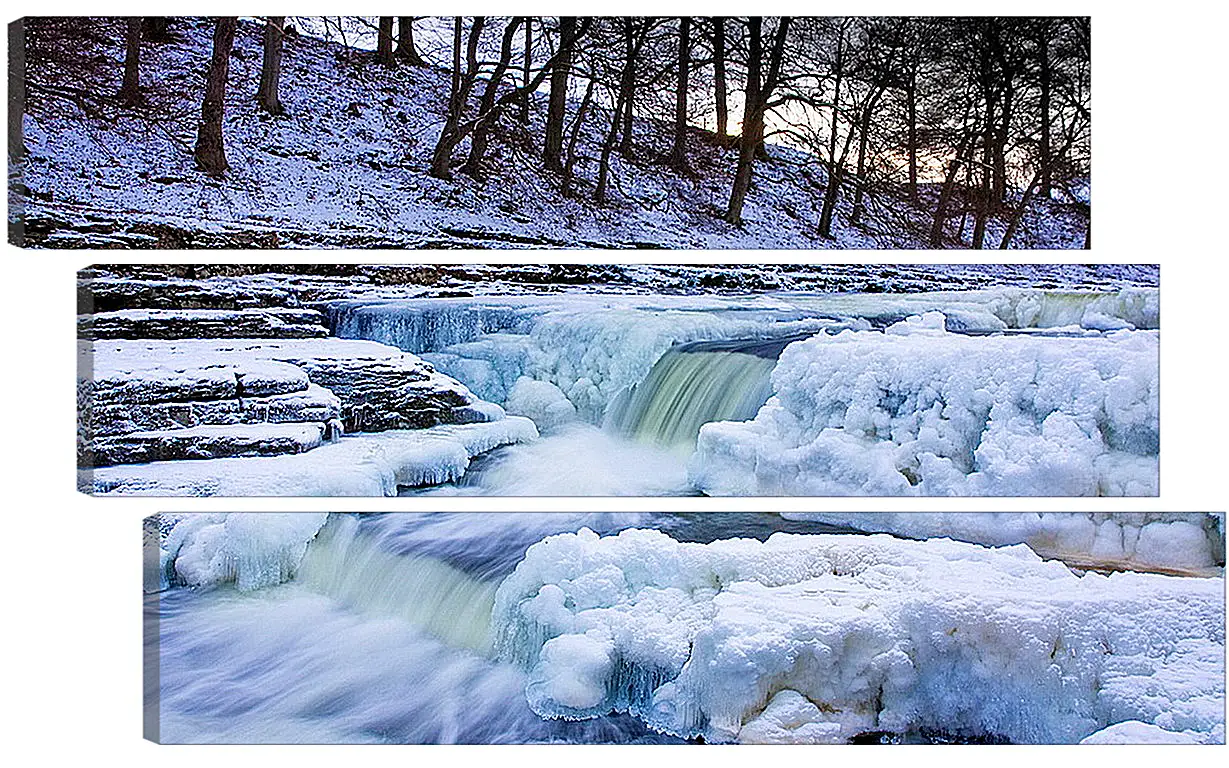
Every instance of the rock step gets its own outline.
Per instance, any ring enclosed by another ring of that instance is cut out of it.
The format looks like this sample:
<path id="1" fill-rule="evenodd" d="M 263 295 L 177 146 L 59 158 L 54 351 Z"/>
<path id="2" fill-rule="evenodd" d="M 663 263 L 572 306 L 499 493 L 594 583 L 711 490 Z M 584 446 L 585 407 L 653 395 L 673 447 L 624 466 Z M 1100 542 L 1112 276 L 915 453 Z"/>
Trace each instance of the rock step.
<path id="1" fill-rule="evenodd" d="M 95 440 L 93 447 L 96 464 L 144 463 L 169 460 L 197 460 L 227 457 L 262 456 L 304 453 L 339 435 L 341 426 L 337 421 L 281 424 L 266 423 L 254 424 L 204 425 L 181 429 L 135 432 Z"/>
<path id="2" fill-rule="evenodd" d="M 307 309 L 265 308 L 236 310 L 218 309 L 126 309 L 78 316 L 78 336 L 83 339 L 159 339 L 222 338 L 322 338 L 328 335 L 324 315 L 317 310 Z"/>

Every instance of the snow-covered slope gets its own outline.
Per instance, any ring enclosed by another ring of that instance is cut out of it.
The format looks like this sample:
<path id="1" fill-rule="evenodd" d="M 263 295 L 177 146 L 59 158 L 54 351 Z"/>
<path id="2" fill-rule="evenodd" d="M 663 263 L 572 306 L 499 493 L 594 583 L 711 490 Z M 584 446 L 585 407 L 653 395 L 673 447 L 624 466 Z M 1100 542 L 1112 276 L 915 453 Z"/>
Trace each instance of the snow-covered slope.
<path id="1" fill-rule="evenodd" d="M 847 225 L 849 201 L 842 202 L 832 240 L 815 233 L 826 178 L 814 159 L 788 147 L 770 147 L 771 160 L 758 162 L 741 229 L 721 221 L 734 173 L 735 152 L 717 148 L 696 131 L 688 144 L 695 175 L 679 176 L 660 162 L 671 144 L 667 128 L 649 120 L 637 121 L 635 158 L 614 158 L 612 203 L 601 207 L 588 201 L 604 126 L 592 120 L 580 134 L 579 197 L 563 198 L 558 179 L 543 169 L 538 152 L 545 106 L 539 98 L 529 130 L 506 119 L 496 131 L 482 181 L 460 174 L 448 182 L 425 174 L 444 118 L 450 74 L 442 69 L 403 67 L 390 71 L 376 65 L 370 53 L 300 34 L 286 38 L 281 99 L 288 114 L 280 119 L 264 115 L 253 100 L 261 64 L 261 26 L 241 21 L 231 61 L 225 132 L 230 171 L 224 181 L 210 180 L 195 169 L 192 152 L 213 25 L 201 17 L 176 23 L 174 41 L 143 46 L 142 61 L 147 107 L 87 118 L 76 106 L 32 92 L 23 123 L 27 156 L 12 181 L 10 217 L 19 243 L 44 247 L 264 247 L 339 246 L 363 247 L 924 248 L 930 215 L 891 195 L 873 201 L 861 227 Z M 1012 246 L 1024 248 L 1070 248 L 1082 245 L 1087 220 L 1080 207 L 1047 201 L 1032 208 Z M 122 68 L 122 19 L 114 18 L 105 45 L 87 37 L 79 41 L 103 75 L 89 86 L 103 93 L 117 92 Z M 65 73 L 32 59 L 26 76 L 34 83 L 56 83 Z M 1002 216 L 990 220 L 987 243 L 997 243 L 1006 225 Z"/>

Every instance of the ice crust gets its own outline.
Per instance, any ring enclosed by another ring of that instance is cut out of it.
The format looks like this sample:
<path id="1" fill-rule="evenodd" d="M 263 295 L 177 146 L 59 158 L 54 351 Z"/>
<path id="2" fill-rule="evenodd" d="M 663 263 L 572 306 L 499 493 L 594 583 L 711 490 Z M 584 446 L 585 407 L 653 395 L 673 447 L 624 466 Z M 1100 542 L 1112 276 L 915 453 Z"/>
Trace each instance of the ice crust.
<path id="1" fill-rule="evenodd" d="M 878 513 L 783 512 L 782 517 L 840 525 L 869 532 L 893 533 L 915 539 L 948 538 L 991 546 L 1002 546 L 1023 543 L 1044 557 L 1053 557 L 1081 565 L 1207 572 L 1225 564 L 1224 515 L 1207 513 L 1055 512 L 936 513 L 932 512 Z"/>
<path id="2" fill-rule="evenodd" d="M 709 495 L 1156 495 L 1158 488 L 1159 416 L 1159 335 L 1152 331 L 1120 331 L 1092 336 L 964 335 L 945 331 L 945 316 L 936 312 L 912 317 L 885 330 L 820 334 L 786 347 L 772 375 L 775 395 L 750 422 L 714 422 L 702 427 L 690 469 L 691 483 Z"/>
<path id="3" fill-rule="evenodd" d="M 497 591 L 493 622 L 497 652 L 527 670 L 526 693 L 532 709 L 547 718 L 583 719 L 611 711 L 631 712 L 662 732 L 714 741 L 838 742 L 865 731 L 906 732 L 929 728 L 1021 742 L 1075 742 L 1118 722 L 1140 721 L 1200 742 L 1224 742 L 1224 580 L 1128 573 L 1076 575 L 1061 563 L 1042 560 L 1023 545 L 995 549 L 944 540 L 917 542 L 877 536 L 775 534 L 765 542 L 734 539 L 705 544 L 678 543 L 659 531 L 631 530 L 604 539 L 587 530 L 547 538 L 534 546 Z"/>
<path id="4" fill-rule="evenodd" d="M 396 430 L 347 436 L 304 453 L 265 457 L 225 458 L 186 462 L 172 461 L 111 466 L 79 471 L 81 485 L 96 494 L 203 496 L 395 496 L 400 486 L 434 485 L 458 480 L 466 470 L 472 457 L 502 445 L 533 440 L 539 435 L 530 419 L 510 416 L 500 420 L 458 425 L 444 425 L 418 430 Z"/>
<path id="5" fill-rule="evenodd" d="M 222 513 L 183 516 L 171 529 L 162 543 L 163 561 L 173 563 L 174 580 L 189 586 L 201 586 L 232 583 L 241 591 L 249 591 L 282 583 L 294 577 L 305 554 L 308 542 L 316 536 L 327 520 L 327 513 L 287 513 L 233 514 Z"/>

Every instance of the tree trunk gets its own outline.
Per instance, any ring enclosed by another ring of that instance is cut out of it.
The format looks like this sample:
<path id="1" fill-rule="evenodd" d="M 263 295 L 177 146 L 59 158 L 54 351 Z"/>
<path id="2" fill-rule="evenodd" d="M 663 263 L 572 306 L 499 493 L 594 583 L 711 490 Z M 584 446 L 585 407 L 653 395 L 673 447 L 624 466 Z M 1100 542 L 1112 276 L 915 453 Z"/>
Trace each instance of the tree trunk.
<path id="1" fill-rule="evenodd" d="M 429 174 L 440 179 L 451 178 L 451 166 L 452 151 L 464 136 L 458 130 L 473 81 L 476 77 L 477 61 L 477 48 L 485 18 L 481 16 L 474 17 L 466 50 L 466 68 L 463 76 L 462 66 L 463 17 L 457 16 L 454 20 L 453 45 L 453 67 L 448 115 L 434 151 Z"/>
<path id="2" fill-rule="evenodd" d="M 690 65 L 690 17 L 681 17 L 679 22 L 678 43 L 678 67 L 676 93 L 674 136 L 671 158 L 671 164 L 679 173 L 686 173 L 688 169 L 686 147 L 688 78 Z"/>
<path id="3" fill-rule="evenodd" d="M 586 114 L 591 102 L 596 82 L 596 78 L 589 78 L 569 137 L 561 189 L 562 196 L 568 198 L 572 197 L 572 187 L 574 179 L 574 169 L 577 158 L 577 147 L 579 137 Z"/>
<path id="4" fill-rule="evenodd" d="M 221 177 L 229 167 L 224 153 L 223 126 L 225 95 L 231 54 L 238 17 L 220 17 L 215 26 L 211 61 L 208 72 L 201 121 L 195 146 L 194 155 L 198 167 L 209 175 Z"/>
<path id="5" fill-rule="evenodd" d="M 122 103 L 126 106 L 136 106 L 140 100 L 139 68 L 142 22 L 141 17 L 128 17 L 126 23 L 126 53 L 124 65 L 123 82 L 119 96 Z"/>
<path id="6" fill-rule="evenodd" d="M 914 70 L 910 75 L 906 90 L 907 126 L 907 145 L 909 168 L 908 167 L 909 180 L 908 184 L 910 201 L 915 206 L 919 204 L 918 183 L 918 134 L 917 111 L 917 74 Z"/>
<path id="7" fill-rule="evenodd" d="M 999 211 L 1006 199 L 1008 184 L 1006 154 L 1009 137 L 1014 105 L 1014 91 L 1009 81 L 1005 84 L 1003 94 L 1000 123 L 998 129 L 995 133 L 992 155 L 993 169 L 993 179 L 992 194 L 990 211 Z"/>
<path id="8" fill-rule="evenodd" d="M 524 51 L 523 74 L 523 86 L 526 90 L 525 97 L 521 102 L 520 119 L 521 123 L 528 126 L 530 122 L 530 111 L 531 93 L 528 88 L 531 79 L 532 61 L 532 31 L 533 17 L 527 15 L 524 26 Z"/>
<path id="9" fill-rule="evenodd" d="M 1040 195 L 1048 200 L 1051 196 L 1053 186 L 1052 175 L 1050 106 L 1051 96 L 1051 83 L 1052 77 L 1049 52 L 1049 24 L 1044 24 L 1041 30 L 1039 45 L 1040 71 L 1040 153 L 1040 165 L 1043 170 L 1040 185 Z"/>
<path id="10" fill-rule="evenodd" d="M 621 84 L 611 116 L 610 125 L 603 143 L 600 157 L 598 178 L 594 198 L 596 203 L 600 205 L 605 203 L 607 189 L 609 178 L 609 163 L 615 147 L 619 132 L 624 108 L 624 100 L 630 96 L 630 89 L 625 86 L 631 75 L 633 58 L 632 53 L 635 47 L 629 49 L 621 75 Z"/>
<path id="11" fill-rule="evenodd" d="M 981 176 L 981 185 L 978 195 L 976 214 L 973 233 L 971 239 L 971 248 L 977 250 L 983 249 L 987 222 L 989 217 L 993 190 L 993 132 L 988 128 L 983 144 Z"/>
<path id="12" fill-rule="evenodd" d="M 999 249 L 1008 250 L 1029 203 L 1040 181 L 1041 174 L 1039 169 L 1024 192 L 1018 206 L 1013 212 L 999 245 Z"/>
<path id="13" fill-rule="evenodd" d="M 713 47 L 714 63 L 714 82 L 717 126 L 716 133 L 718 142 L 724 146 L 728 137 L 728 113 L 725 56 L 725 46 L 724 17 L 714 17 L 713 21 L 714 27 Z"/>
<path id="14" fill-rule="evenodd" d="M 964 157 L 969 141 L 970 133 L 966 132 L 958 146 L 949 167 L 941 188 L 930 233 L 929 244 L 931 248 L 943 248 L 943 226 L 946 220 L 946 213 L 951 197 L 954 192 L 957 177 L 964 162 Z"/>
<path id="15" fill-rule="evenodd" d="M 572 48 L 577 21 L 576 17 L 565 16 L 559 18 L 561 55 L 552 69 L 548 112 L 545 136 L 544 159 L 547 169 L 560 173 L 563 171 L 562 156 L 568 82 L 572 61 Z"/>
<path id="16" fill-rule="evenodd" d="M 762 44 L 762 18 L 750 16 L 747 21 L 749 34 L 748 39 L 749 49 L 742 135 L 739 144 L 740 150 L 736 172 L 725 220 L 731 224 L 741 226 L 741 212 L 750 186 L 756 150 L 762 133 L 762 114 L 759 110 L 760 103 Z"/>
<path id="17" fill-rule="evenodd" d="M 377 57 L 380 64 L 390 67 L 394 65 L 393 50 L 393 31 L 394 17 L 380 16 L 378 26 L 377 51 Z"/>
<path id="18" fill-rule="evenodd" d="M 635 22 L 629 18 L 625 20 L 626 44 L 625 42 L 626 55 L 624 77 L 621 82 L 621 88 L 624 92 L 621 96 L 623 104 L 622 119 L 622 130 L 619 148 L 620 153 L 625 157 L 631 157 L 634 153 L 634 106 L 636 71 L 636 51 L 638 47 L 635 41 Z"/>
<path id="19" fill-rule="evenodd" d="M 279 92 L 285 17 L 271 17 L 267 18 L 264 34 L 263 46 L 264 46 L 261 78 L 257 98 L 261 107 L 272 116 L 282 115 L 284 111 L 280 101 Z"/>
<path id="20" fill-rule="evenodd" d="M 522 17 L 513 17 L 506 26 L 501 44 L 500 58 L 495 69 L 490 76 L 480 101 L 479 112 L 480 118 L 472 133 L 471 150 L 463 171 L 469 175 L 477 177 L 487 148 L 490 129 L 498 118 L 499 110 L 495 108 L 496 98 L 506 72 L 511 62 L 512 48 L 517 30 L 522 22 Z"/>
<path id="21" fill-rule="evenodd" d="M 770 56 L 767 76 L 762 78 L 762 18 L 751 17 L 747 20 L 749 33 L 749 50 L 743 126 L 738 164 L 725 219 L 728 223 L 740 226 L 742 209 L 752 181 L 754 162 L 763 142 L 765 113 L 773 90 L 779 81 L 790 17 L 780 17 Z"/>
<path id="22" fill-rule="evenodd" d="M 395 52 L 396 58 L 412 66 L 424 66 L 425 62 L 417 52 L 413 36 L 413 26 L 414 16 L 402 16 L 398 18 L 397 35 L 397 46 Z"/>

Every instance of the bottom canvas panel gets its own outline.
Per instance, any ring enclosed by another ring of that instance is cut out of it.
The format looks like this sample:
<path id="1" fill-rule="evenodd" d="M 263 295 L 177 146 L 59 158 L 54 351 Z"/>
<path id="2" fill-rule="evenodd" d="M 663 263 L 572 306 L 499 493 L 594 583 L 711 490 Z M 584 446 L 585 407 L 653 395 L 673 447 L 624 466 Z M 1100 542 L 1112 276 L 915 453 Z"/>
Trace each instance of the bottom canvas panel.
<path id="1" fill-rule="evenodd" d="M 1221 743 L 1225 740 L 1224 514 L 1205 513 L 613 513 L 387 514 L 161 514 L 145 520 L 146 736 L 167 743 Z"/>

